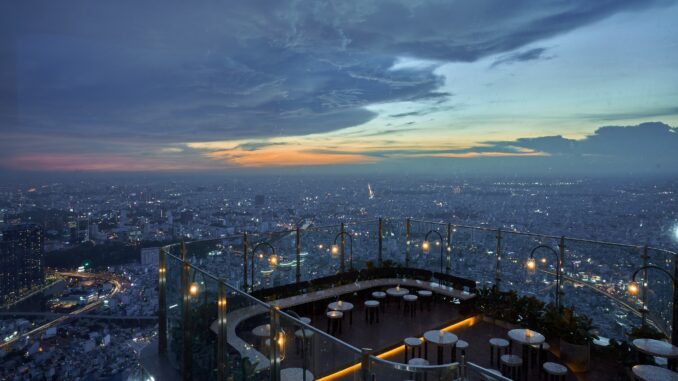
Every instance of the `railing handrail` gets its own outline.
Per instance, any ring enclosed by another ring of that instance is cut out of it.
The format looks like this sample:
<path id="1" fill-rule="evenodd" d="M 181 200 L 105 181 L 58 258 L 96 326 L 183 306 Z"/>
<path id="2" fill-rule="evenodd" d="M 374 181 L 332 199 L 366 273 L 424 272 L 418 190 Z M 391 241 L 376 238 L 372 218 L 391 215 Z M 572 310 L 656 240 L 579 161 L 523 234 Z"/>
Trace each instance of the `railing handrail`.
<path id="1" fill-rule="evenodd" d="M 411 365 L 404 363 L 396 362 L 380 358 L 376 355 L 370 355 L 370 359 L 375 362 L 384 364 L 394 369 L 412 372 L 442 371 L 447 370 L 455 370 L 460 368 L 460 362 L 454 362 L 445 364 L 431 365 Z"/>

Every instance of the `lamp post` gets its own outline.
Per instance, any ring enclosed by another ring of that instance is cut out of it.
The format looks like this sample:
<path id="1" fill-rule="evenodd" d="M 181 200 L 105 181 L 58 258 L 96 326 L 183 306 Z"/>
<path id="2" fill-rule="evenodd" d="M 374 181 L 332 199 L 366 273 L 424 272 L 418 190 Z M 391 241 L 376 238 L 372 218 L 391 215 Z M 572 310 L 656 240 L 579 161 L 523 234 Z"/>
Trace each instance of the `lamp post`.
<path id="1" fill-rule="evenodd" d="M 352 249 L 353 239 L 351 234 L 345 231 L 341 231 L 335 236 L 334 243 L 331 248 L 331 252 L 333 256 L 336 256 L 339 252 L 339 248 L 337 244 L 337 240 L 341 237 L 348 237 L 349 239 L 349 266 L 350 270 L 353 270 L 352 259 Z M 343 257 L 342 260 L 343 262 Z"/>
<path id="2" fill-rule="evenodd" d="M 424 240 L 422 243 L 422 250 L 427 254 L 430 248 L 430 244 L 428 240 L 429 236 L 433 233 L 437 234 L 440 240 L 440 271 L 442 274 L 443 270 L 443 250 L 444 242 L 445 242 L 442 235 L 436 230 L 430 230 L 425 236 Z"/>
<path id="3" fill-rule="evenodd" d="M 250 290 L 254 290 L 254 278 L 255 260 L 257 252 L 259 248 L 265 246 L 269 247 L 271 251 L 271 255 L 269 258 L 269 266 L 273 267 L 277 266 L 278 262 L 278 258 L 277 258 L 275 249 L 269 242 L 265 241 L 258 244 L 253 248 L 252 252 L 251 269 Z"/>
<path id="4" fill-rule="evenodd" d="M 656 265 L 648 265 L 640 267 L 632 274 L 631 281 L 628 286 L 629 294 L 635 296 L 640 292 L 640 287 L 636 281 L 636 277 L 639 272 L 650 269 L 656 269 L 666 274 L 671 279 L 673 286 L 673 302 L 672 325 L 672 345 L 678 345 L 678 313 L 676 310 L 676 306 L 678 306 L 678 285 L 676 281 L 678 277 L 678 261 L 676 261 L 675 267 L 673 275 L 666 270 Z M 645 321 L 646 307 L 644 304 L 641 313 L 644 324 Z M 646 285 L 648 280 L 644 279 L 644 288 Z"/>
<path id="5" fill-rule="evenodd" d="M 535 252 L 540 249 L 547 249 L 551 252 L 556 256 L 556 287 L 555 302 L 557 310 L 560 310 L 561 283 L 561 275 L 562 259 L 557 251 L 548 245 L 539 245 L 532 249 L 526 264 L 528 270 L 532 271 L 536 270 L 536 261 L 534 257 Z"/>

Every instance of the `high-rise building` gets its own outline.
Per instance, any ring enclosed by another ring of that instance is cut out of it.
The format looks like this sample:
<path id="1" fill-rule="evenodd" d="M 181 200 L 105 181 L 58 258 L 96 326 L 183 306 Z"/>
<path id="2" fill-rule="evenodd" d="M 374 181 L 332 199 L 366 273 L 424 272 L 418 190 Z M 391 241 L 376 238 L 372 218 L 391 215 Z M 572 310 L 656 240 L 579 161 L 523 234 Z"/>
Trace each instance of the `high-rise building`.
<path id="1" fill-rule="evenodd" d="M 26 224 L 12 226 L 3 231 L 0 240 L 0 299 L 4 302 L 13 298 L 30 289 L 43 283 L 44 279 L 43 261 L 44 251 L 44 236 L 42 227 L 34 224 Z"/>

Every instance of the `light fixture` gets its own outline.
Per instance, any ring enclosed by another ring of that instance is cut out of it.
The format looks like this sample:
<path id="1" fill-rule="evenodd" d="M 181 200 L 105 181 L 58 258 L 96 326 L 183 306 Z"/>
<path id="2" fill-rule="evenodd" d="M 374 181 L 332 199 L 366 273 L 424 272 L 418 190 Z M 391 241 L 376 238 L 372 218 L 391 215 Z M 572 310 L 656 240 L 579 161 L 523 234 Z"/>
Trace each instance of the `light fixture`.
<path id="1" fill-rule="evenodd" d="M 638 295 L 639 290 L 639 286 L 637 282 L 633 281 L 629 283 L 628 288 L 629 294 L 633 295 L 634 296 Z"/>
<path id="2" fill-rule="evenodd" d="M 275 254 L 270 256 L 268 262 L 269 260 L 269 265 L 272 267 L 276 267 L 278 263 L 278 258 Z"/>
<path id="3" fill-rule="evenodd" d="M 428 253 L 430 248 L 430 243 L 426 240 L 425 239 L 422 243 L 422 249 L 424 253 Z"/>
<path id="4" fill-rule="evenodd" d="M 339 249 L 338 245 L 335 244 L 331 246 L 331 251 L 332 257 L 336 258 L 339 253 Z"/>
<path id="5" fill-rule="evenodd" d="M 189 292 L 190 296 L 194 297 L 198 294 L 199 290 L 199 286 L 197 282 L 192 282 L 189 287 Z"/>
<path id="6" fill-rule="evenodd" d="M 526 266 L 528 270 L 533 271 L 536 269 L 536 262 L 534 258 L 529 258 L 527 261 Z"/>

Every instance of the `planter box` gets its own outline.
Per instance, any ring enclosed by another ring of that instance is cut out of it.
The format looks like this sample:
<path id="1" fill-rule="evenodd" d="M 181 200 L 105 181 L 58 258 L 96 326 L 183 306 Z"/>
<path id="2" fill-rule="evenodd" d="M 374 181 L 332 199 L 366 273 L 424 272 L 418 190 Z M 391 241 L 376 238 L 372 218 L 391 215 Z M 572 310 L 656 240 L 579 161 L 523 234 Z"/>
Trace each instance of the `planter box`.
<path id="1" fill-rule="evenodd" d="M 590 344 L 581 345 L 573 344 L 561 339 L 560 342 L 560 359 L 567 364 L 568 367 L 575 373 L 585 372 L 589 370 L 590 366 Z"/>

